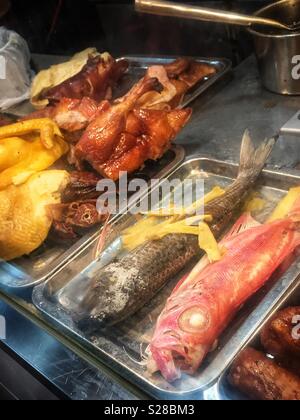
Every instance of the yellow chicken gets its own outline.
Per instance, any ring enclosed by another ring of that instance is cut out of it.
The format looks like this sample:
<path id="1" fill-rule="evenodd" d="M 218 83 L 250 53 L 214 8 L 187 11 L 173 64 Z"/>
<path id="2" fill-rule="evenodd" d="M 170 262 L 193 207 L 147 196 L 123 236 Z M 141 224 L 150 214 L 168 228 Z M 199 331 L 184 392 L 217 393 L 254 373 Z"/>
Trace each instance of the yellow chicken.
<path id="1" fill-rule="evenodd" d="M 69 148 L 67 144 L 63 139 L 60 131 L 56 124 L 50 119 L 39 119 L 21 122 L 0 128 L 0 191 L 11 185 L 19 185 L 25 182 L 29 177 L 35 173 L 46 169 L 53 165 L 58 159 L 68 152 Z"/>
<path id="2" fill-rule="evenodd" d="M 40 246 L 48 236 L 52 222 L 51 217 L 47 210 L 48 205 L 60 203 L 62 193 L 70 181 L 70 176 L 67 171 L 53 170 L 41 172 L 33 175 L 23 185 L 17 186 L 12 185 L 0 192 L 0 258 L 7 261 L 29 254 Z"/>

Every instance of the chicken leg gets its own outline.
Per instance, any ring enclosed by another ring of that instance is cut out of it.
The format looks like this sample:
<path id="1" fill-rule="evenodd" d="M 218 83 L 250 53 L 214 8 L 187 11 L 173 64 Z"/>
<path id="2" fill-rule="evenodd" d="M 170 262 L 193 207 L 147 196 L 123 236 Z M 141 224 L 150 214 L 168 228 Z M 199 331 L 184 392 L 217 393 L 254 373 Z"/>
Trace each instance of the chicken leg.
<path id="1" fill-rule="evenodd" d="M 120 140 L 120 136 L 126 130 L 126 121 L 129 113 L 134 107 L 139 98 L 149 91 L 161 91 L 161 86 L 156 78 L 149 78 L 145 77 L 133 87 L 131 91 L 105 112 L 101 113 L 98 117 L 94 119 L 85 132 L 76 147 L 75 151 L 76 157 L 80 160 L 87 160 L 100 174 L 102 165 L 110 159 Z"/>

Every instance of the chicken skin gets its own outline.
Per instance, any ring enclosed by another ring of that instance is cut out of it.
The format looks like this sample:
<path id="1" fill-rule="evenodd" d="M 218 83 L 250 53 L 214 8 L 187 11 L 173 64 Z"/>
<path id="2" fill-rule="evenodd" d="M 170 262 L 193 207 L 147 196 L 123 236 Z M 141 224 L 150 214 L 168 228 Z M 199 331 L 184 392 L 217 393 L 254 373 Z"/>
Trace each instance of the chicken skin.
<path id="1" fill-rule="evenodd" d="M 127 70 L 129 63 L 125 60 L 121 60 L 117 61 L 110 56 L 105 60 L 100 56 L 95 57 L 90 57 L 87 63 L 80 73 L 60 84 L 46 91 L 41 94 L 41 99 L 47 99 L 52 104 L 64 98 L 76 99 L 80 99 L 87 97 L 97 101 L 105 99 L 111 100 L 112 96 L 112 89 L 114 86 Z"/>
<path id="2" fill-rule="evenodd" d="M 137 101 L 146 93 L 150 91 L 161 91 L 161 86 L 156 78 L 149 78 L 147 76 L 133 87 L 129 94 L 122 98 L 108 110 L 99 114 L 88 127 L 80 141 L 76 146 L 75 152 L 77 159 L 86 161 L 100 174 L 113 180 L 118 180 L 121 171 L 133 172 L 141 167 L 147 159 L 155 160 L 161 157 L 170 146 L 171 142 L 188 121 L 191 115 L 191 109 L 167 111 L 150 110 L 135 108 Z"/>

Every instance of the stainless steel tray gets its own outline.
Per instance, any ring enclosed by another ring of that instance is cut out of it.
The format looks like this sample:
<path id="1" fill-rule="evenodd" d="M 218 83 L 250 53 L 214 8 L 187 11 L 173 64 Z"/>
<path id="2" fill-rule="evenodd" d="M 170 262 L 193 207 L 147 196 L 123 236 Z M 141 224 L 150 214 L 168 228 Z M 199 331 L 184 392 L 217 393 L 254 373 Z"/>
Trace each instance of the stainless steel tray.
<path id="1" fill-rule="evenodd" d="M 100 260 L 95 261 L 93 257 L 94 243 L 78 255 L 76 259 L 48 282 L 35 288 L 33 294 L 33 302 L 61 331 L 76 340 L 87 352 L 91 352 L 116 371 L 143 388 L 144 391 L 159 399 L 173 399 L 202 398 L 208 388 L 215 384 L 244 344 L 256 331 L 272 306 L 276 303 L 295 281 L 300 272 L 300 265 L 295 264 L 282 279 L 275 275 L 263 289 L 246 304 L 220 338 L 219 347 L 209 355 L 201 369 L 194 377 L 184 376 L 181 381 L 171 385 L 164 381 L 160 375 L 150 376 L 143 365 L 139 364 L 141 350 L 146 348 L 156 320 L 172 290 L 183 273 L 174 278 L 154 299 L 132 318 L 120 325 L 89 336 L 86 331 L 79 331 L 72 319 L 72 315 L 83 294 L 89 286 L 89 279 L 93 277 L 93 273 L 117 256 L 121 248 L 119 236 L 121 230 L 135 223 L 135 217 L 126 214 L 120 218 L 114 227 L 114 232 L 108 242 L 108 246 Z M 207 158 L 195 158 L 188 161 L 170 175 L 169 179 L 189 179 L 204 177 L 207 191 L 215 185 L 228 186 L 237 175 L 237 165 Z M 255 216 L 263 221 L 290 187 L 300 185 L 300 172 L 283 173 L 265 170 L 256 188 L 268 203 L 264 212 Z M 260 305 L 264 298 L 264 304 Z M 192 267 L 187 267 L 187 271 Z"/>
<path id="2" fill-rule="evenodd" d="M 99 236 L 100 227 L 98 226 L 92 229 L 83 237 L 70 247 L 69 245 L 64 246 L 46 242 L 37 250 L 30 255 L 20 258 L 8 263 L 0 260 L 0 285 L 15 288 L 22 288 L 36 285 L 45 280 L 48 279 L 71 259 L 92 240 Z M 180 146 L 173 146 L 169 152 L 167 152 L 163 158 L 156 162 L 148 162 L 140 175 L 146 179 L 155 178 L 161 179 L 162 174 L 169 173 L 181 164 L 185 157 L 184 149 Z M 143 194 L 148 193 L 144 191 Z"/>
<path id="3" fill-rule="evenodd" d="M 285 294 L 282 289 L 286 289 L 286 285 L 290 283 L 289 279 L 300 271 L 300 260 L 298 260 L 298 264 L 295 264 L 283 277 L 281 282 L 273 292 L 269 294 L 262 304 L 257 309 L 252 315 L 252 324 L 254 328 L 250 331 L 244 331 L 244 336 L 241 342 L 240 350 L 249 346 L 256 348 L 258 350 L 263 350 L 260 341 L 260 333 L 262 329 L 270 319 L 280 310 L 292 306 L 299 306 L 300 302 L 300 277 L 290 286 Z M 247 400 L 248 398 L 230 385 L 227 379 L 228 377 L 229 371 L 227 368 L 214 386 L 205 393 L 205 398 L 211 400 Z M 271 301 L 273 304 L 269 305 Z M 259 315 L 261 318 L 259 321 Z"/>
<path id="4" fill-rule="evenodd" d="M 115 92 L 115 97 L 123 96 L 132 86 L 132 84 L 136 82 L 145 75 L 146 70 L 153 65 L 163 65 L 168 64 L 178 58 L 174 56 L 166 57 L 133 56 L 132 56 L 121 57 L 127 59 L 130 65 L 127 73 L 119 84 Z M 205 92 L 219 81 L 226 78 L 232 71 L 232 64 L 230 60 L 217 58 L 209 58 L 189 57 L 200 63 L 201 63 L 213 66 L 216 70 L 216 74 L 212 76 L 206 77 L 195 85 L 186 95 L 181 107 L 184 108 Z"/>

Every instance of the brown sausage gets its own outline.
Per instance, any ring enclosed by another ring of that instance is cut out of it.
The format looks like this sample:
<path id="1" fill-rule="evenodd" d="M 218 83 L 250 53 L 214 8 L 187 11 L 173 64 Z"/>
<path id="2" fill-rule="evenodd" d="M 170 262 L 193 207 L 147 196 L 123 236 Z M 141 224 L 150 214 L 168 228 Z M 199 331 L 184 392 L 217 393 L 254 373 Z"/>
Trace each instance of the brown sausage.
<path id="1" fill-rule="evenodd" d="M 282 366 L 290 370 L 299 375 L 300 375 L 300 328 L 295 324 L 300 323 L 300 307 L 291 307 L 278 312 L 269 322 L 262 331 L 261 336 L 261 342 L 266 352 L 275 357 L 276 361 Z"/>
<path id="2" fill-rule="evenodd" d="M 282 400 L 300 400 L 300 377 L 299 377 L 280 367 L 272 360 L 267 358 L 264 354 L 257 351 L 251 348 L 244 350 L 235 362 L 229 374 L 229 382 L 243 393 L 252 399 L 257 400 L 267 400 L 271 401 Z"/>
<path id="3" fill-rule="evenodd" d="M 277 313 L 275 317 L 266 325 L 261 334 L 261 341 L 264 348 L 275 357 L 283 358 L 287 355 L 292 355 L 300 358 L 300 338 L 295 338 L 293 331 L 296 325 L 293 321 L 296 317 L 300 318 L 300 307 L 290 307 Z M 300 333 L 300 328 L 297 332 Z M 299 318 L 298 323 L 300 322 Z"/>

